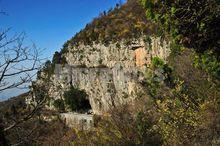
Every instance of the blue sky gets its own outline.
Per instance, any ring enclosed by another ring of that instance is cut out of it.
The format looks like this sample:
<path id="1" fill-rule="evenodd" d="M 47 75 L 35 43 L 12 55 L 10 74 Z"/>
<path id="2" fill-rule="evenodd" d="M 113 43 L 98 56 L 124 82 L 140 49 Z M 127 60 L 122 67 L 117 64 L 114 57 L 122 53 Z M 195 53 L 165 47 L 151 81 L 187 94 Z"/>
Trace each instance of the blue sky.
<path id="1" fill-rule="evenodd" d="M 0 28 L 12 27 L 12 31 L 17 32 L 25 32 L 27 36 L 28 41 L 33 42 L 40 48 L 46 48 L 46 51 L 47 57 L 51 57 L 55 51 L 60 49 L 64 43 L 66 41 L 71 38 L 74 34 L 83 28 L 89 22 L 101 12 L 115 6 L 116 3 L 120 1 L 120 0 L 0 0 L 0 8 L 8 13 L 8 16 L 0 16 Z M 126 0 L 121 0 L 122 2 Z"/>
<path id="2" fill-rule="evenodd" d="M 85 25 L 90 22 L 93 18 L 98 16 L 101 11 L 108 10 L 116 5 L 120 0 L 0 0 L 0 10 L 7 12 L 7 16 L 0 15 L 0 29 L 5 28 L 12 27 L 11 33 L 25 32 L 27 36 L 26 42 L 29 44 L 34 43 L 40 48 L 45 49 L 44 53 L 44 57 L 51 59 L 55 51 L 59 51 L 62 46 L 64 42 L 71 38 L 77 32 L 84 28 Z M 11 91 L 5 95 L 4 94 L 4 98 L 7 96 L 13 96 Z M 13 92 L 13 95 L 19 93 Z M 121 0 L 121 2 L 125 2 L 125 0 Z M 0 93 L 0 98 L 3 97 Z"/>

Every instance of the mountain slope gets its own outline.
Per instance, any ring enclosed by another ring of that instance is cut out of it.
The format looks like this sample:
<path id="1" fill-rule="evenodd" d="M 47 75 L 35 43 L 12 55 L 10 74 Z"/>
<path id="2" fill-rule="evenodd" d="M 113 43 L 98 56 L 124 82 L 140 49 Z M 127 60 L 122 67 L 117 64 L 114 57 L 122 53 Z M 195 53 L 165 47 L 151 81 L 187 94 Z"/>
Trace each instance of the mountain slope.
<path id="1" fill-rule="evenodd" d="M 114 9 L 110 9 L 108 12 L 104 12 L 100 14 L 100 16 L 96 18 L 91 22 L 86 25 L 86 27 L 79 32 L 72 38 L 64 44 L 63 52 L 67 51 L 68 44 L 75 45 L 82 43 L 87 44 L 91 44 L 95 42 L 101 42 L 107 44 L 111 42 L 115 42 L 120 41 L 123 39 L 127 39 L 129 42 L 129 39 L 133 38 L 137 38 L 144 34 L 151 34 L 155 29 L 155 25 L 154 25 L 147 20 L 145 15 L 145 11 L 141 5 L 137 0 L 129 0 L 128 2 L 121 6 L 122 5 L 117 5 Z"/>

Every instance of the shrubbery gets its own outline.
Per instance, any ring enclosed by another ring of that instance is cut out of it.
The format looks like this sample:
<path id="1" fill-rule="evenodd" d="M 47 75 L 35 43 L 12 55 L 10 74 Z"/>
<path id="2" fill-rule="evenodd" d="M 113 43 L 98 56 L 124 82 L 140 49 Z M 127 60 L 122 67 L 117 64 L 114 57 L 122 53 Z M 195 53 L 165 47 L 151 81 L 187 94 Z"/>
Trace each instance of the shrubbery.
<path id="1" fill-rule="evenodd" d="M 56 64 L 59 64 L 64 66 L 67 62 L 66 63 L 66 58 L 63 56 L 65 55 L 59 52 L 55 52 L 52 59 L 52 63 L 50 60 L 47 60 L 43 65 L 42 69 L 40 69 L 37 73 L 37 79 L 40 79 L 45 81 L 49 81 L 51 76 L 54 74 Z"/>
<path id="2" fill-rule="evenodd" d="M 209 73 L 213 75 L 215 77 L 219 79 L 220 79 L 220 62 L 215 56 L 212 51 L 211 53 L 210 51 L 208 52 L 203 53 L 205 54 L 195 54 L 194 59 L 194 63 L 195 67 L 197 67 L 204 70 Z"/>
<path id="3" fill-rule="evenodd" d="M 58 99 L 54 101 L 54 107 L 60 111 L 64 111 L 65 109 L 65 107 L 64 100 L 60 99 Z"/>
<path id="4" fill-rule="evenodd" d="M 146 15 L 149 20 L 152 20 L 161 26 L 158 28 L 162 30 L 167 34 L 172 37 L 175 42 L 194 49 L 199 52 L 203 52 L 210 49 L 219 54 L 220 52 L 220 22 L 220 4 L 218 0 L 199 0 L 201 1 L 195 0 L 165 0 L 161 1 L 157 0 L 142 0 L 142 3 L 146 10 Z"/>
<path id="5" fill-rule="evenodd" d="M 155 113 L 153 108 L 142 111 L 144 110 L 140 109 L 146 106 L 142 103 L 138 104 L 134 107 L 130 107 L 130 105 L 126 105 L 112 109 L 110 113 L 112 116 L 102 117 L 99 121 L 94 130 L 90 131 L 80 131 L 76 132 L 76 139 L 72 143 L 79 146 L 90 145 L 120 146 L 135 145 L 153 145 L 158 146 L 162 145 L 162 138 L 157 130 L 156 124 L 159 119 Z M 151 107 L 153 106 L 148 106 Z"/>
<path id="6" fill-rule="evenodd" d="M 156 97 L 156 95 L 158 91 L 158 87 L 162 84 L 164 83 L 166 85 L 170 87 L 171 86 L 173 86 L 173 82 L 172 71 L 173 69 L 161 59 L 158 57 L 154 57 L 153 59 L 152 57 L 152 62 L 150 67 L 145 74 L 145 76 L 147 79 L 145 83 L 148 88 L 149 91 L 148 92 L 152 97 Z"/>
<path id="7" fill-rule="evenodd" d="M 220 8 L 220 4 L 218 0 L 200 0 L 198 3 L 198 0 L 172 0 L 174 1 L 166 0 L 162 1 L 154 0 L 142 0 L 142 4 L 146 10 L 146 17 L 153 22 L 158 25 L 158 32 L 162 32 L 160 36 L 169 38 L 171 42 L 172 53 L 180 52 L 183 47 L 191 48 L 195 50 L 198 54 L 195 55 L 195 60 L 194 62 L 196 66 L 210 73 L 214 76 L 218 78 L 219 74 L 220 54 Z"/>
<path id="8" fill-rule="evenodd" d="M 82 43 L 89 45 L 93 43 L 101 42 L 107 45 L 111 42 L 116 42 L 124 39 L 128 40 L 131 39 L 136 38 L 144 34 L 150 34 L 154 29 L 154 25 L 150 24 L 147 20 L 145 16 L 145 11 L 141 5 L 137 0 L 128 0 L 128 2 L 124 5 L 118 5 L 113 9 L 111 9 L 107 12 L 105 12 L 101 13 L 99 17 L 94 19 L 91 23 L 87 24 L 85 28 L 78 33 L 71 39 L 65 43 L 65 45 L 62 52 L 66 52 L 68 44 L 75 45 Z"/>
<path id="9" fill-rule="evenodd" d="M 63 97 L 64 95 L 64 100 L 66 105 L 68 105 L 69 109 L 73 111 L 83 111 L 91 109 L 90 102 L 89 104 L 88 96 L 84 90 L 81 90 L 75 87 L 71 86 L 69 90 L 65 91 Z"/>

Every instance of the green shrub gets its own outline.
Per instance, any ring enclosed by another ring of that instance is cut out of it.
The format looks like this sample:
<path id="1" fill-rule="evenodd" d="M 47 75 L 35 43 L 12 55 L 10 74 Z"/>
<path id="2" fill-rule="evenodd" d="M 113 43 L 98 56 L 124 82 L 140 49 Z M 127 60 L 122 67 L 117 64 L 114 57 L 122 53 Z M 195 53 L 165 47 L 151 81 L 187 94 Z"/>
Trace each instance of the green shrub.
<path id="1" fill-rule="evenodd" d="M 148 91 L 151 96 L 153 97 L 157 94 L 157 90 L 159 89 L 161 84 L 164 83 L 166 83 L 164 84 L 170 87 L 173 86 L 173 78 L 172 73 L 173 69 L 166 63 L 160 58 L 159 57 L 155 57 L 153 58 L 152 59 L 151 66 L 150 66 L 145 74 L 146 80 L 147 78 L 146 83 L 148 87 Z"/>
<path id="2" fill-rule="evenodd" d="M 45 81 L 49 80 L 54 71 L 53 65 L 52 64 L 50 60 L 47 60 L 43 65 L 42 69 L 40 69 L 37 73 L 37 79 L 41 79 Z"/>
<path id="3" fill-rule="evenodd" d="M 64 92 L 64 96 L 65 104 L 67 104 L 71 111 L 80 111 L 80 112 L 91 109 L 90 102 L 89 104 L 88 96 L 84 90 L 81 90 L 75 87 L 71 86 L 70 89 Z"/>
<path id="4" fill-rule="evenodd" d="M 206 52 L 202 54 L 195 54 L 194 57 L 194 66 L 201 69 L 206 71 L 207 72 L 211 74 L 215 77 L 219 79 L 220 79 L 220 62 L 217 58 L 213 53 L 209 51 L 210 52 Z"/>
<path id="5" fill-rule="evenodd" d="M 157 123 L 157 121 L 153 119 L 155 118 L 154 115 L 148 115 L 142 111 L 143 112 L 138 112 L 137 116 L 135 118 L 135 123 L 138 136 L 137 136 L 139 140 L 138 144 L 144 145 L 148 146 L 146 145 L 152 146 L 150 145 L 159 146 L 163 144 L 163 140 L 161 135 L 159 134 L 158 129 L 155 128 Z"/>
<path id="6" fill-rule="evenodd" d="M 65 107 L 64 100 L 60 99 L 56 99 L 58 100 L 55 100 L 53 104 L 54 104 L 54 107 L 60 111 L 64 111 L 65 109 Z"/>
<path id="7" fill-rule="evenodd" d="M 162 67 L 166 64 L 165 63 L 162 59 L 158 57 L 154 57 L 153 59 L 152 57 L 152 63 L 153 67 L 158 68 L 164 68 Z"/>
<path id="8" fill-rule="evenodd" d="M 45 99 L 49 99 L 48 93 L 48 89 L 47 86 L 46 86 L 43 84 L 38 84 L 35 82 L 33 82 L 31 86 L 31 87 L 33 90 L 32 91 L 35 96 L 35 100 L 37 103 L 44 102 L 45 102 Z"/>
<path id="9" fill-rule="evenodd" d="M 151 78 L 147 78 L 147 82 L 152 84 L 147 86 L 151 94 L 153 86 L 157 91 L 152 94 L 152 98 L 156 105 L 155 110 L 160 114 L 160 120 L 157 124 L 159 128 L 159 131 L 163 138 L 163 144 L 168 145 L 172 143 L 172 145 L 215 145 L 214 142 L 218 140 L 220 136 L 218 132 L 219 120 L 217 116 L 219 113 L 219 97 L 220 93 L 218 87 L 219 89 L 219 82 L 213 79 L 207 80 L 208 75 L 202 70 L 196 68 L 192 66 L 193 58 L 193 53 L 190 49 L 186 49 L 175 57 L 175 61 L 173 60 L 169 60 L 169 64 L 172 64 L 173 69 L 170 68 L 168 64 L 162 65 L 162 61 L 158 61 L 158 59 L 155 59 L 154 64 L 154 68 L 150 68 L 151 72 Z M 152 82 L 152 77 L 157 76 L 158 72 L 153 70 L 158 70 L 155 66 L 162 68 L 167 65 L 171 72 L 159 70 L 163 72 L 162 74 L 167 73 L 171 78 L 172 86 L 167 86 L 166 81 L 156 82 Z M 209 55 L 197 58 L 197 63 L 202 65 L 203 63 L 210 64 L 209 61 L 212 62 L 218 61 L 212 57 Z M 204 118 L 208 116 L 209 118 Z"/>

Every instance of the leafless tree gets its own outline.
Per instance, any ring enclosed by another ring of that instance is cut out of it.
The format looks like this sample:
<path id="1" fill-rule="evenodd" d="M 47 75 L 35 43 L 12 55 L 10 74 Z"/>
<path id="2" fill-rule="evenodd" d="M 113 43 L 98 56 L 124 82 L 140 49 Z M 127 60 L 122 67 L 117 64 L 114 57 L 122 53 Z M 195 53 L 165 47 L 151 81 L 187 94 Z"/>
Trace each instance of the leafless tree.
<path id="1" fill-rule="evenodd" d="M 34 45 L 30 46 L 26 46 L 24 45 L 26 40 L 25 33 L 16 34 L 12 36 L 11 35 L 11 30 L 9 27 L 8 29 L 0 30 L 0 94 L 2 94 L 6 92 L 13 92 L 14 90 L 26 88 L 30 85 L 35 78 L 36 76 L 36 71 L 40 69 L 41 67 L 41 61 L 44 61 L 41 57 L 41 50 L 39 49 Z M 45 99 L 43 99 L 37 103 L 33 108 L 26 113 L 19 117 L 10 117 L 10 122 L 5 122 L 8 123 L 4 125 L 4 132 L 7 132 L 17 127 L 17 131 L 19 134 L 19 125 L 22 124 L 32 118 L 36 113 L 43 105 L 45 101 Z M 29 96 L 34 96 L 33 92 L 29 92 Z M 33 131 L 34 130 L 30 129 L 31 132 L 26 134 L 28 135 L 32 133 Z M 22 143 L 22 140 L 19 140 L 19 143 Z"/>
<path id="2" fill-rule="evenodd" d="M 39 58 L 40 54 L 35 45 L 34 44 L 32 48 L 25 46 L 24 45 L 24 40 L 25 36 L 24 33 L 19 34 L 14 36 L 10 38 L 8 36 L 10 29 L 7 29 L 0 32 L 0 93 L 10 89 L 18 88 L 28 84 L 30 83 L 35 75 L 34 71 L 39 69 L 41 59 Z"/>

